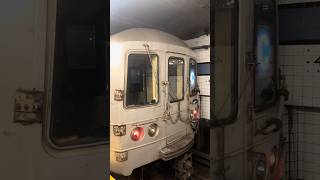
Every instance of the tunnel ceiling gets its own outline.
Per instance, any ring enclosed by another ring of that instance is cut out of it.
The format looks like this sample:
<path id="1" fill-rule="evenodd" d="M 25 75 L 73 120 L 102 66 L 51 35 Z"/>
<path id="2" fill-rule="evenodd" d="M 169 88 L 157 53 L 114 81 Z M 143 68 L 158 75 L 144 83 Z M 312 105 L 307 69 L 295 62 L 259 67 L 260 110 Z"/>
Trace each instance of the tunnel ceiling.
<path id="1" fill-rule="evenodd" d="M 209 31 L 210 15 L 210 0 L 110 0 L 110 32 L 113 34 L 129 28 L 152 28 L 167 32 L 185 40 L 194 38 L 201 35 L 205 34 Z"/>

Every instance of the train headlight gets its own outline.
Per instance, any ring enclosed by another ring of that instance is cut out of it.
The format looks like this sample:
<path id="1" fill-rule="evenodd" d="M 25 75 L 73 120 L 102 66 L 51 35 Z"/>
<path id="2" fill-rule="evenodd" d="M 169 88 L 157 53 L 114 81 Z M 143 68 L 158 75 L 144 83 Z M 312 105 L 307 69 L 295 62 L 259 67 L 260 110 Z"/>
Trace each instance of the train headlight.
<path id="1" fill-rule="evenodd" d="M 116 161 L 120 162 L 124 162 L 124 161 L 128 160 L 128 151 L 123 151 L 125 152 L 115 152 L 116 154 Z"/>
<path id="2" fill-rule="evenodd" d="M 133 141 L 137 141 L 141 140 L 144 136 L 144 129 L 141 127 L 137 127 L 133 129 L 131 133 L 131 138 Z"/>
<path id="3" fill-rule="evenodd" d="M 153 137 L 157 135 L 159 130 L 158 129 L 158 125 L 154 123 L 150 125 L 148 129 L 148 135 L 151 137 Z"/>

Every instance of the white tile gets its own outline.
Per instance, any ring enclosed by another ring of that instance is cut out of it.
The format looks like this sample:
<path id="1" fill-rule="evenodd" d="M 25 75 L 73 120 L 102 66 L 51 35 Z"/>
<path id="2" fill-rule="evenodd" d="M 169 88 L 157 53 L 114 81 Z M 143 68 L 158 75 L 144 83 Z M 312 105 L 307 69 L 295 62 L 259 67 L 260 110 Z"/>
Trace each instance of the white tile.
<path id="1" fill-rule="evenodd" d="M 314 145 L 313 147 L 311 143 L 306 143 L 304 144 L 303 145 L 303 151 L 308 152 L 312 152 L 314 148 Z M 307 160 L 309 161 L 313 159 L 311 158 L 312 159 L 307 159 L 309 158 L 304 156 L 304 158 L 302 159 Z"/>
<path id="2" fill-rule="evenodd" d="M 295 96 L 294 98 L 293 96 L 293 105 L 298 105 L 298 106 L 302 105 L 302 98 L 300 97 Z"/>
<path id="3" fill-rule="evenodd" d="M 197 62 L 200 63 L 210 62 L 210 49 L 197 49 L 199 50 L 194 50 L 195 53 L 197 58 Z"/>
<path id="4" fill-rule="evenodd" d="M 313 82 L 313 87 L 320 87 L 320 77 L 314 77 L 312 78 Z"/>
<path id="5" fill-rule="evenodd" d="M 279 58 L 279 64 L 282 65 L 287 65 L 287 60 L 288 56 L 286 55 L 281 55 Z"/>
<path id="6" fill-rule="evenodd" d="M 316 85 L 316 81 L 313 80 L 315 79 L 311 76 L 312 77 L 306 76 L 303 78 L 303 86 L 308 86 L 312 87 Z"/>
<path id="7" fill-rule="evenodd" d="M 319 64 L 312 63 L 312 69 L 311 67 L 312 76 L 317 76 L 318 74 L 318 70 L 320 70 L 320 68 Z"/>
<path id="8" fill-rule="evenodd" d="M 294 78 L 294 82 L 295 86 L 303 86 L 304 84 L 303 80 L 304 80 L 303 76 L 295 76 Z"/>
<path id="9" fill-rule="evenodd" d="M 286 56 L 284 55 L 279 55 L 278 64 L 280 66 L 284 65 L 285 63 L 284 64 Z"/>
<path id="10" fill-rule="evenodd" d="M 294 76 L 303 76 L 305 73 L 305 68 L 302 66 L 294 66 Z"/>
<path id="11" fill-rule="evenodd" d="M 303 52 L 304 55 L 320 55 L 320 46 L 318 45 L 307 45 L 309 46 L 305 46 Z"/>
<path id="12" fill-rule="evenodd" d="M 313 106 L 318 107 L 320 107 L 320 98 L 313 98 Z M 320 122 L 320 117 L 319 120 Z M 319 131 L 320 131 L 320 130 L 319 129 Z"/>
<path id="13" fill-rule="evenodd" d="M 316 180 L 314 176 L 315 175 L 309 172 L 308 171 L 309 171 L 309 170 L 304 167 L 305 170 L 308 170 L 303 172 L 303 177 L 305 177 L 300 179 L 309 180 Z"/>
<path id="14" fill-rule="evenodd" d="M 288 76 L 290 75 L 286 76 L 286 82 L 288 86 L 290 85 L 294 85 L 294 76 Z"/>
<path id="15" fill-rule="evenodd" d="M 307 118 L 311 124 L 320 124 L 319 118 L 320 120 L 320 114 L 318 113 L 308 113 L 308 115 L 311 115 L 307 117 Z M 313 127 L 319 128 L 320 128 L 320 127 L 315 126 Z"/>
<path id="16" fill-rule="evenodd" d="M 287 87 L 288 91 L 293 91 L 295 86 L 287 84 Z"/>
<path id="17" fill-rule="evenodd" d="M 284 60 L 285 65 L 291 66 L 295 65 L 295 64 L 297 60 L 295 59 L 298 59 L 297 56 L 286 56 Z"/>
<path id="18" fill-rule="evenodd" d="M 313 89 L 312 87 L 305 87 L 301 90 L 303 90 L 303 96 L 306 97 L 312 97 Z"/>
<path id="19" fill-rule="evenodd" d="M 320 87 L 314 87 L 312 88 L 313 92 L 312 93 L 313 97 L 320 97 Z"/>
<path id="20" fill-rule="evenodd" d="M 285 66 L 284 70 L 284 74 L 287 75 L 294 75 L 294 66 Z"/>
<path id="21" fill-rule="evenodd" d="M 206 119 L 210 119 L 210 97 L 202 97 L 201 100 L 201 109 L 200 114 L 201 112 L 201 117 Z"/>
<path id="22" fill-rule="evenodd" d="M 286 54 L 286 50 L 288 46 L 280 46 L 279 45 L 278 50 L 279 55 L 285 55 Z"/>
<path id="23" fill-rule="evenodd" d="M 200 94 L 203 95 L 210 95 L 210 76 L 198 76 L 198 83 L 200 91 Z"/>
<path id="24" fill-rule="evenodd" d="M 304 74 L 308 76 L 312 76 L 313 70 L 313 64 L 311 59 L 310 61 L 310 57 L 306 57 L 304 65 L 303 64 L 304 70 Z"/>
<path id="25" fill-rule="evenodd" d="M 301 57 L 303 56 L 293 56 L 293 65 L 300 66 L 304 64 L 304 62 L 302 58 Z"/>
<path id="26" fill-rule="evenodd" d="M 294 90 L 293 92 L 295 96 L 297 96 L 301 97 L 302 95 L 302 87 L 298 86 L 296 86 L 295 85 Z"/>
<path id="27" fill-rule="evenodd" d="M 320 65 L 315 65 L 314 67 L 314 71 L 313 76 L 320 77 Z"/>
<path id="28" fill-rule="evenodd" d="M 305 106 L 312 106 L 312 97 L 303 97 L 302 100 L 302 105 Z"/>
<path id="29" fill-rule="evenodd" d="M 295 46 L 288 46 L 286 50 L 285 51 L 286 54 L 293 55 L 301 55 L 303 54 L 303 50 L 304 50 L 302 46 L 298 45 L 293 45 Z"/>

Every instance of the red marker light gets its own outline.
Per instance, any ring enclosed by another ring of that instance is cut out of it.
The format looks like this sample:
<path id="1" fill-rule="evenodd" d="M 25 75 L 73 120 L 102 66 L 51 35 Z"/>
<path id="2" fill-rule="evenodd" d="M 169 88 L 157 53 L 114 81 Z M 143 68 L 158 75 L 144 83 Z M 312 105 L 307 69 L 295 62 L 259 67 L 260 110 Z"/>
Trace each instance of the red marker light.
<path id="1" fill-rule="evenodd" d="M 197 112 L 194 108 L 193 113 L 195 116 L 197 113 Z"/>
<path id="2" fill-rule="evenodd" d="M 191 115 L 192 119 L 195 120 L 199 120 L 200 118 L 200 112 L 198 111 L 200 111 L 197 107 L 197 109 L 192 110 Z"/>
<path id="3" fill-rule="evenodd" d="M 133 141 L 137 141 L 142 139 L 144 135 L 144 131 L 143 128 L 139 127 L 138 127 L 134 129 L 133 129 L 131 133 L 131 138 Z"/>

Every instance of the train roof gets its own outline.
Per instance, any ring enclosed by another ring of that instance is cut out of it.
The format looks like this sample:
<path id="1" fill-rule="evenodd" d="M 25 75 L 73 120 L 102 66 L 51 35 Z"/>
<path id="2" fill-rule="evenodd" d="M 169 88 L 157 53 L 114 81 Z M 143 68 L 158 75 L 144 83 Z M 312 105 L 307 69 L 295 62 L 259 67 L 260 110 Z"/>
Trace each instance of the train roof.
<path id="1" fill-rule="evenodd" d="M 123 31 L 115 34 L 111 36 L 110 41 L 113 42 L 122 42 L 135 41 L 154 42 L 164 43 L 168 44 L 175 45 L 187 48 L 189 48 L 186 43 L 177 37 L 172 35 L 165 32 L 154 29 L 144 28 L 134 28 L 132 29 L 125 30 Z"/>

